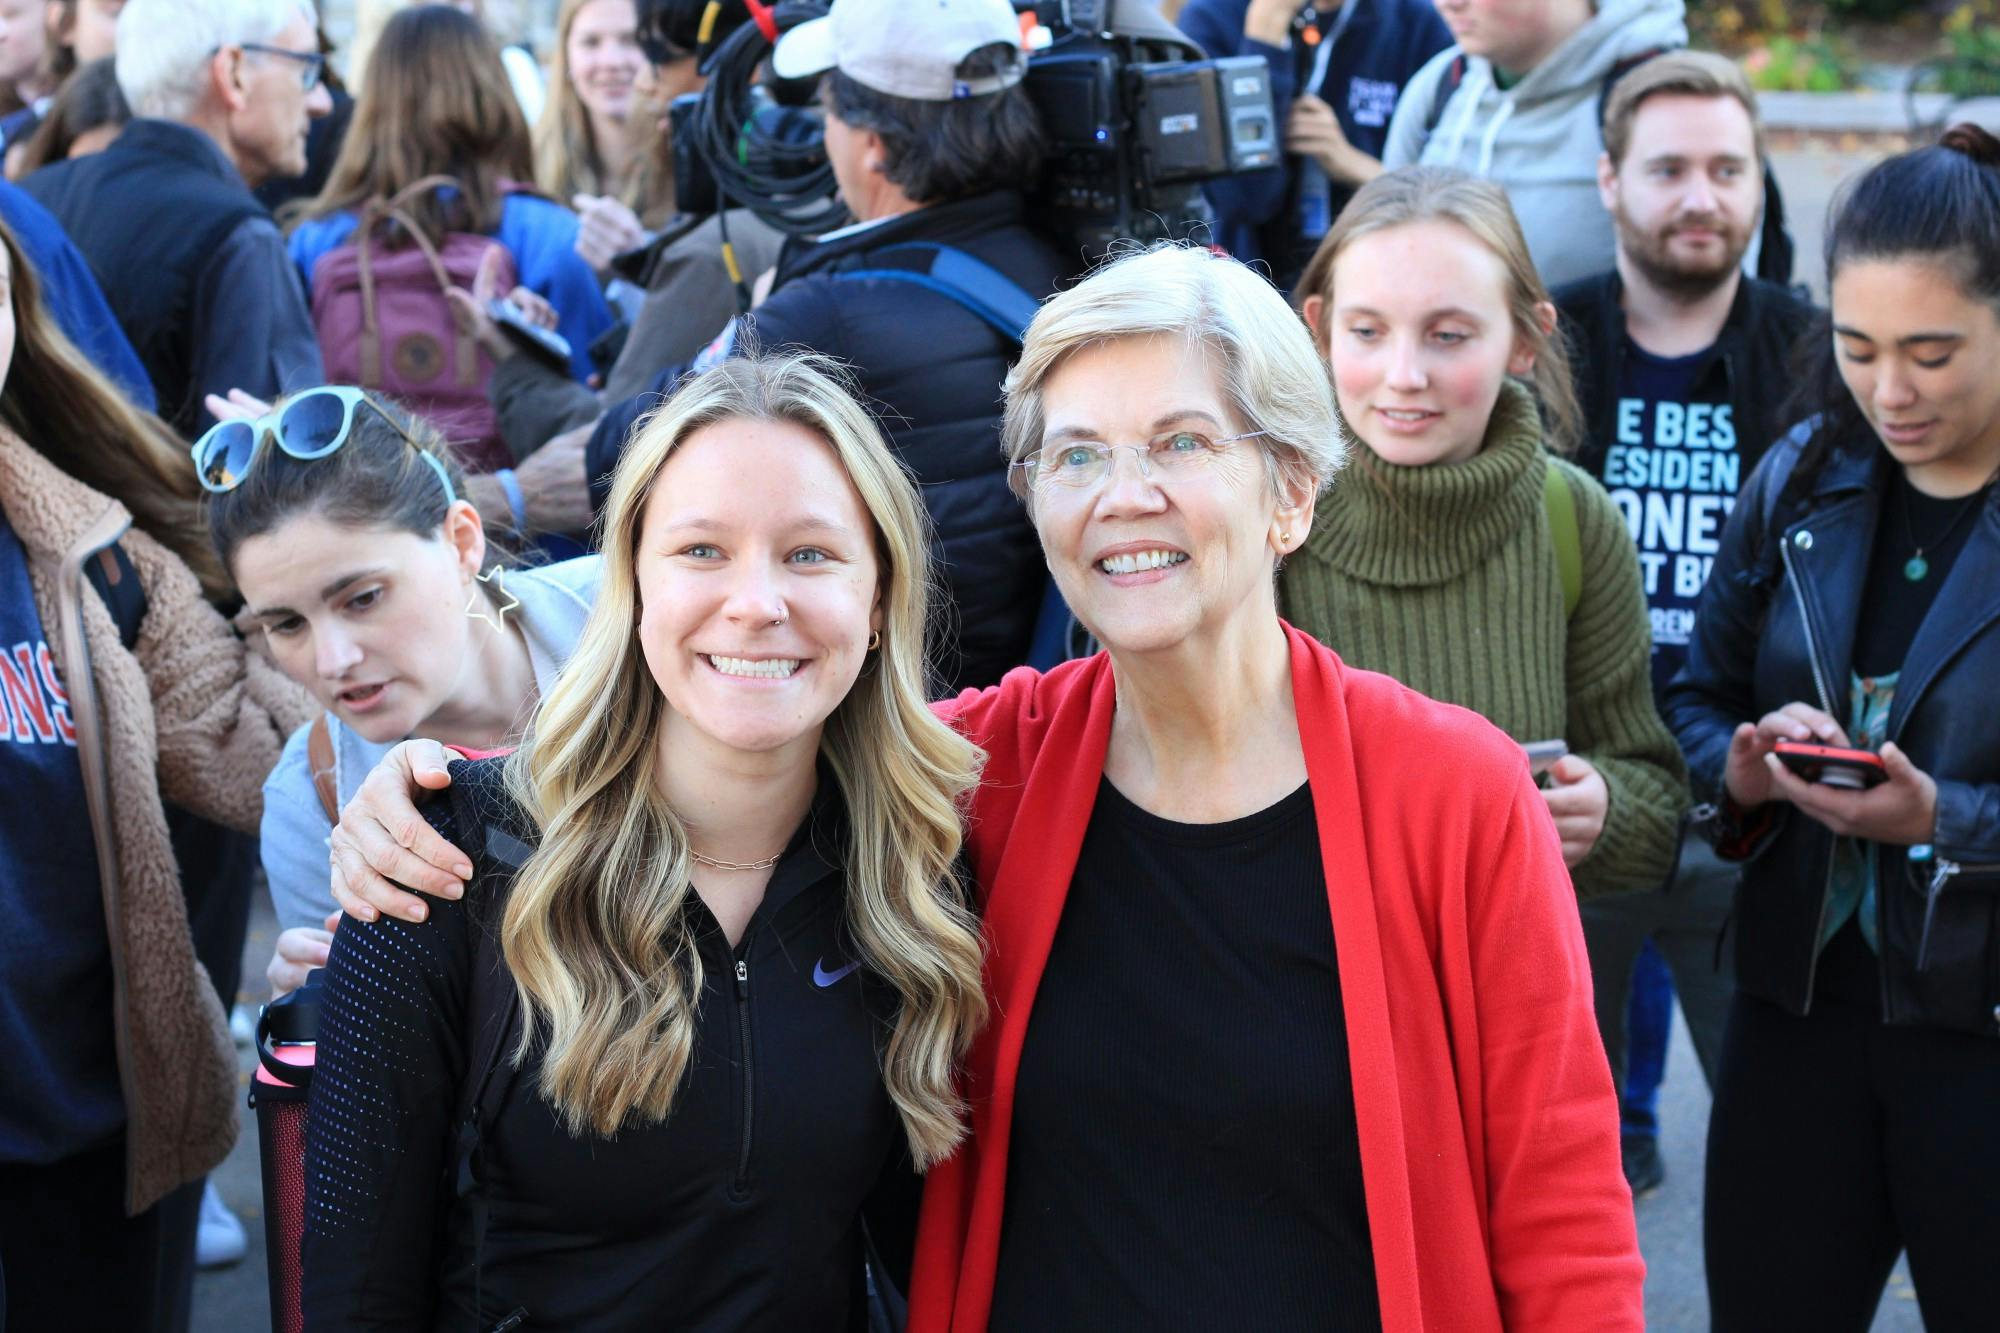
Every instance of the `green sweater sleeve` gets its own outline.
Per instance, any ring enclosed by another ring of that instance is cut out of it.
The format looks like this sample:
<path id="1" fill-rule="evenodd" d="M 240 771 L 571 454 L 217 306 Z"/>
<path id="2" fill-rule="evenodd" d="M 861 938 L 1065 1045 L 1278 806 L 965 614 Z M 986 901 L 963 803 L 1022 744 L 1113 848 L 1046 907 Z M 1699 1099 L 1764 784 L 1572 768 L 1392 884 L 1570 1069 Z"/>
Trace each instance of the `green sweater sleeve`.
<path id="1" fill-rule="evenodd" d="M 1579 898 L 1659 886 L 1673 865 L 1681 816 L 1688 803 L 1685 761 L 1659 715 L 1650 683 L 1651 632 L 1635 548 L 1618 507 L 1599 484 L 1569 463 L 1559 462 L 1575 494 L 1584 579 L 1581 598 L 1570 623 L 1566 656 L 1568 741 L 1570 749 L 1596 767 L 1608 785 L 1609 805 L 1604 831 L 1588 856 L 1572 871 Z"/>

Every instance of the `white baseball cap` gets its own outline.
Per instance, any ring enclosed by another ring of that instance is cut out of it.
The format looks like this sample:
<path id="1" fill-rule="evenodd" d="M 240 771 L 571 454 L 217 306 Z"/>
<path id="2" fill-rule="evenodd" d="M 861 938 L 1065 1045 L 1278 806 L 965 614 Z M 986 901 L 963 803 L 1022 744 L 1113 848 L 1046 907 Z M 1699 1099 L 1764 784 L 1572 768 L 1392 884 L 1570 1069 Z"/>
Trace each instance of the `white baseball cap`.
<path id="1" fill-rule="evenodd" d="M 1019 82 L 1026 72 L 1025 54 L 997 74 L 970 79 L 959 78 L 957 68 L 972 52 L 998 43 L 1020 48 L 1022 28 L 1008 0 L 834 0 L 829 15 L 802 23 L 782 35 L 773 53 L 773 69 L 785 79 L 807 78 L 833 69 L 882 94 L 914 100 L 947 101 L 1001 91 Z"/>

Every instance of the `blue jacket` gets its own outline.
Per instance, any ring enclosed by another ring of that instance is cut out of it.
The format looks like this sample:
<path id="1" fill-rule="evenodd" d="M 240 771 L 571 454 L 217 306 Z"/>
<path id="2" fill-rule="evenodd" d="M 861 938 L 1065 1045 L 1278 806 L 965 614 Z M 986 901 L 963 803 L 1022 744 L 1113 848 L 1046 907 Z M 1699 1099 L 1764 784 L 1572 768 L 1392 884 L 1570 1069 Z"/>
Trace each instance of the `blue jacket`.
<path id="1" fill-rule="evenodd" d="M 64 232 L 57 218 L 25 191 L 11 182 L 0 181 L 0 215 L 14 234 L 43 284 L 43 299 L 71 341 L 138 406 L 152 412 L 157 406 L 155 391 L 148 374 L 116 318 L 90 266 Z"/>
<path id="2" fill-rule="evenodd" d="M 1284 49 L 1245 38 L 1243 26 L 1250 0 L 1188 0 L 1177 25 L 1211 57 L 1257 54 L 1267 61 L 1280 132 L 1295 98 L 1312 90 L 1331 105 L 1350 144 L 1378 158 L 1383 154 L 1391 115 L 1404 85 L 1433 55 L 1451 45 L 1451 34 L 1429 0 L 1345 0 L 1346 11 L 1329 30 L 1330 53 L 1323 80 L 1308 88 L 1321 48 L 1296 41 Z M 1289 291 L 1319 238 L 1300 233 L 1297 190 L 1301 158 L 1288 154 L 1280 166 L 1211 180 L 1204 189 L 1217 217 L 1217 243 L 1241 260 L 1268 262 L 1278 286 Z M 1335 183 L 1328 211 L 1329 222 L 1351 192 Z"/>
<path id="3" fill-rule="evenodd" d="M 552 201 L 530 194 L 511 194 L 503 200 L 500 225 L 494 237 L 514 256 L 518 283 L 548 300 L 558 313 L 557 331 L 572 346 L 571 373 L 579 380 L 585 379 L 596 370 L 588 354 L 589 344 L 615 322 L 593 270 L 574 250 L 579 220 L 570 210 Z M 321 256 L 349 240 L 359 220 L 355 211 L 345 211 L 302 223 L 292 233 L 288 246 L 310 297 L 313 266 Z"/>
<path id="4" fill-rule="evenodd" d="M 333 825 L 318 797 L 308 752 L 310 723 L 291 734 L 280 759 L 264 783 L 260 835 L 263 864 L 280 928 L 319 927 L 332 907 L 327 844 Z M 538 689 L 545 692 L 573 651 L 596 596 L 602 561 L 593 556 L 548 566 L 507 572 L 506 587 L 520 602 L 519 623 L 526 641 Z M 329 713 L 327 719 L 335 760 L 335 779 L 339 802 L 345 803 L 395 742 L 373 743 L 347 728 Z"/>
<path id="5" fill-rule="evenodd" d="M 1931 848 L 1868 844 L 1875 860 L 1883 1017 L 1888 1023 L 1933 1026 L 2000 1037 L 2000 711 L 1993 707 L 1995 681 L 2000 681 L 2000 496 L 1990 495 L 1905 656 L 1886 733 L 1937 786 Z M 1805 701 L 1844 718 L 1858 621 L 1888 470 L 1885 452 L 1865 428 L 1840 444 L 1797 502 L 1777 503 L 1811 433 L 1802 427 L 1771 448 L 1734 507 L 1700 602 L 1686 666 L 1667 689 L 1662 710 L 1685 751 L 1698 796 L 1719 801 L 1732 730 L 1794 701 Z M 1822 824 L 1774 802 L 1740 826 L 1725 819 L 1718 842 L 1723 854 L 1747 857 L 1736 905 L 1735 956 L 1738 986 L 1796 1014 L 1812 1004 L 1821 919 L 1829 891 L 1833 835 Z"/>

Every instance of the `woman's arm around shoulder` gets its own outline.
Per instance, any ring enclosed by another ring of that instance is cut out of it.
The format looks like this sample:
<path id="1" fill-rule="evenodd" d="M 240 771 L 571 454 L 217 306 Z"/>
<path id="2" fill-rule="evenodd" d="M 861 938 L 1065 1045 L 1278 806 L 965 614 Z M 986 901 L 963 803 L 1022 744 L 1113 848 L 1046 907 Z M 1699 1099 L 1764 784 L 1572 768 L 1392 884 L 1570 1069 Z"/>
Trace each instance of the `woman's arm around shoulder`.
<path id="1" fill-rule="evenodd" d="M 307 1329 L 428 1330 L 434 1325 L 442 1257 L 435 1248 L 459 1087 L 465 1076 L 474 927 L 464 902 L 438 902 L 425 922 L 345 920 L 335 934 L 321 1001 L 316 1068 L 310 1094 L 306 1155 L 307 1190 L 302 1300 Z M 471 834 L 454 828 L 448 799 L 435 799 L 424 811 L 433 828 L 454 841 Z"/>
<path id="2" fill-rule="evenodd" d="M 1453 1019 L 1454 1029 L 1476 1033 L 1483 1126 L 1487 1220 L 1493 1277 L 1505 1328 L 1516 1329 L 1640 1330 L 1643 1326 L 1643 1266 L 1619 1150 L 1619 1111 L 1594 1017 L 1589 966 L 1568 874 L 1544 802 L 1520 761 L 1510 790 L 1483 800 L 1477 817 L 1486 827 L 1472 841 L 1466 869 L 1465 927 L 1473 1014 Z"/>
<path id="3" fill-rule="evenodd" d="M 310 720 L 317 709 L 308 695 L 245 642 L 204 599 L 193 575 L 177 557 L 135 529 L 120 539 L 147 592 L 147 612 L 134 650 L 148 684 L 155 721 L 158 769 L 162 796 L 196 814 L 248 833 L 259 828 L 263 781 L 277 762 L 287 735 Z"/>
<path id="4" fill-rule="evenodd" d="M 1609 798 L 1603 830 L 1589 853 L 1573 870 L 1579 896 L 1658 886 L 1669 872 L 1676 854 L 1681 816 L 1688 804 L 1685 765 L 1678 747 L 1658 713 L 1651 680 L 1651 627 L 1636 549 L 1620 510 L 1599 484 L 1569 463 L 1557 461 L 1575 497 L 1584 581 L 1580 599 L 1569 624 L 1566 669 L 1568 748 L 1595 767 L 1604 780 Z"/>

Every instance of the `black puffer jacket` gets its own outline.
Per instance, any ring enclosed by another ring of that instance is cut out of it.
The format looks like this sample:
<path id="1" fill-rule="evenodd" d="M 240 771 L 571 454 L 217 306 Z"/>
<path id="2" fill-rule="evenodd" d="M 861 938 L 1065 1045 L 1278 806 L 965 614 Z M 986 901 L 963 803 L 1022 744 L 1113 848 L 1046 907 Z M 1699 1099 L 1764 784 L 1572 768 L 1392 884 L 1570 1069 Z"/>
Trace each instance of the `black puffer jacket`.
<path id="1" fill-rule="evenodd" d="M 1904 659 L 1886 733 L 1937 785 L 1936 819 L 1930 854 L 1875 844 L 1883 1017 L 1890 1023 L 1926 1025 L 2000 1036 L 2000 710 L 1993 705 L 2000 676 L 2000 498 L 1989 498 Z M 1799 499 L 1776 504 L 1807 436 L 1799 430 L 1772 448 L 1735 507 L 1699 607 L 1687 665 L 1665 693 L 1664 710 L 1703 798 L 1718 798 L 1733 728 L 1794 701 L 1806 701 L 1843 718 L 1857 626 L 1880 504 L 1889 480 L 1885 456 L 1871 436 L 1842 444 Z M 1775 803 L 1752 813 L 1774 819 L 1747 847 L 1750 853 L 1737 898 L 1736 969 L 1742 988 L 1798 1014 L 1810 1010 L 1820 924 L 1829 889 L 1832 834 L 1817 822 Z"/>
<path id="2" fill-rule="evenodd" d="M 954 246 L 997 270 L 1038 299 L 1052 293 L 1065 273 L 1054 249 L 1027 226 L 1020 195 L 996 192 L 930 206 L 818 242 L 788 246 L 771 295 L 731 345 L 809 349 L 849 363 L 893 447 L 916 477 L 936 530 L 949 604 L 934 611 L 933 655 L 943 692 L 988 685 L 1025 659 L 1046 575 L 1039 545 L 1021 504 L 1010 491 L 1000 445 L 1001 382 L 1018 349 L 997 330 L 950 298 L 901 281 L 837 277 L 842 272 L 887 266 L 890 248 L 922 243 Z M 650 391 L 609 409 L 590 442 L 588 460 L 599 507 L 631 426 L 688 368 L 666 368 Z"/>
<path id="3" fill-rule="evenodd" d="M 1814 307 L 1780 285 L 1744 276 L 1722 329 L 1697 374 L 1691 392 L 1701 400 L 1731 403 L 1742 467 L 1747 475 L 1789 423 L 1780 416 L 1794 381 L 1787 373 L 1794 349 L 1815 318 Z M 1577 376 L 1586 435 L 1572 460 L 1595 476 L 1604 477 L 1606 448 L 1616 439 L 1616 412 L 1626 347 L 1626 328 L 1620 276 L 1614 270 L 1561 287 L 1553 294 L 1575 365 L 1588 371 Z"/>

